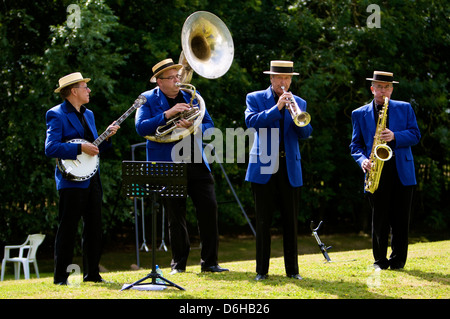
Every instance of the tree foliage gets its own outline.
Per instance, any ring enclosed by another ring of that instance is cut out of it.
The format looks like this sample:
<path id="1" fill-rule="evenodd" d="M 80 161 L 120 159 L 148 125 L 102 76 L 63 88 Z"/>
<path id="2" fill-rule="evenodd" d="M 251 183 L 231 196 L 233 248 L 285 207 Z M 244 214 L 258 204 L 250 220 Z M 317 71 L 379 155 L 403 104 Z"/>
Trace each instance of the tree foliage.
<path id="1" fill-rule="evenodd" d="M 363 175 L 350 156 L 348 147 L 351 136 L 351 111 L 371 100 L 370 85 L 365 79 L 375 70 L 391 71 L 400 83 L 394 88 L 393 98 L 410 102 L 415 110 L 422 136 L 420 144 L 414 148 L 418 182 L 412 225 L 446 230 L 449 224 L 448 207 L 444 204 L 449 185 L 449 113 L 448 98 L 449 6 L 446 0 L 412 0 L 378 1 L 380 12 L 380 28 L 369 28 L 367 22 L 373 12 L 366 10 L 373 1 L 363 0 L 316 1 L 310 0 L 193 1 L 177 0 L 166 1 L 130 0 L 48 1 L 37 3 L 21 0 L 4 0 L 0 10 L 0 79 L 3 89 L 0 95 L 0 184 L 1 205 L 0 241 L 31 232 L 45 232 L 49 234 L 55 231 L 58 198 L 53 179 L 54 161 L 44 156 L 45 124 L 45 111 L 61 102 L 54 92 L 59 77 L 75 71 L 93 79 L 89 84 L 93 94 L 89 107 L 96 113 L 97 129 L 102 130 L 126 111 L 140 93 L 153 87 L 149 82 L 152 65 L 169 56 L 177 61 L 182 49 L 180 35 L 184 21 L 193 12 L 203 10 L 212 12 L 223 20 L 232 34 L 235 48 L 235 59 L 227 74 L 217 80 L 207 80 L 195 74 L 192 83 L 200 90 L 218 129 L 244 127 L 245 96 L 249 92 L 269 87 L 269 78 L 262 73 L 273 59 L 293 60 L 300 75 L 294 79 L 291 90 L 307 100 L 314 130 L 311 140 L 300 141 L 305 182 L 302 192 L 302 208 L 298 218 L 300 222 L 323 219 L 336 226 L 351 226 L 353 230 L 361 230 L 364 218 Z M 104 191 L 105 234 L 133 224 L 132 201 L 121 197 L 121 161 L 131 159 L 131 144 L 145 142 L 135 133 L 134 122 L 131 117 L 123 123 L 121 129 L 114 139 L 114 149 L 102 156 L 101 168 Z M 249 229 L 218 163 L 213 165 L 219 204 L 220 224 L 223 229 Z M 253 203 L 249 184 L 244 181 L 246 163 L 223 163 L 224 168 L 248 215 L 253 219 Z M 72 3 L 80 7 L 81 25 L 75 28 L 68 23 L 68 7 Z"/>

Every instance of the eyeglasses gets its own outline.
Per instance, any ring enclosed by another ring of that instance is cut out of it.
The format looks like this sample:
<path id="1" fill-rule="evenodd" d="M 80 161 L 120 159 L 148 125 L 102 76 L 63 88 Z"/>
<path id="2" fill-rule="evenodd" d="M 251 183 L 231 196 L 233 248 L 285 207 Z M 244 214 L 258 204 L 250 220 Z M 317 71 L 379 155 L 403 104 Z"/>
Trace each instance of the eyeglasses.
<path id="1" fill-rule="evenodd" d="M 381 85 L 376 84 L 378 85 L 374 85 L 374 88 L 379 90 L 384 89 L 388 89 L 392 87 L 392 85 L 391 84 L 383 85 L 385 86 Z"/>
<path id="2" fill-rule="evenodd" d="M 76 88 L 83 88 L 87 90 L 90 88 L 86 86 L 87 87 L 73 87 Z"/>
<path id="3" fill-rule="evenodd" d="M 174 76 L 170 76 L 166 78 L 160 77 L 159 78 L 159 79 L 163 79 L 174 80 L 175 78 L 179 80 L 180 78 L 181 80 L 181 75 L 178 74 Z"/>

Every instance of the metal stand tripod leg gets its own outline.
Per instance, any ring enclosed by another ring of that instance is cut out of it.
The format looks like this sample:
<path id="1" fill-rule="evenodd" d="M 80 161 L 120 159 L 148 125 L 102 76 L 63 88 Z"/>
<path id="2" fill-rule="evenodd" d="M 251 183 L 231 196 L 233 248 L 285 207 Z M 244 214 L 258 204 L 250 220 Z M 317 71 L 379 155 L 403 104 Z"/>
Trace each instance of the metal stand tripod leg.
<path id="1" fill-rule="evenodd" d="M 142 222 L 142 230 L 143 242 L 140 248 L 141 250 L 145 250 L 147 253 L 149 250 L 146 241 L 145 227 L 145 223 L 144 206 L 144 198 L 141 198 L 141 204 Z"/>
<path id="2" fill-rule="evenodd" d="M 159 250 L 163 250 L 167 252 L 168 251 L 167 247 L 165 243 L 165 210 L 163 205 L 162 207 L 162 239 L 161 243 L 159 247 Z"/>
<path id="3" fill-rule="evenodd" d="M 172 286 L 177 288 L 181 290 L 185 290 L 185 289 L 168 280 L 157 273 L 156 270 L 155 254 L 156 252 L 156 230 L 157 212 L 159 207 L 159 203 L 157 203 L 156 196 L 155 192 L 152 198 L 152 272 L 146 276 L 131 284 L 121 289 L 121 291 L 129 289 L 136 285 L 137 285 L 146 280 L 150 278 L 152 279 L 152 284 L 155 285 Z M 165 283 L 158 282 L 157 283 L 157 279 L 161 279 Z"/>

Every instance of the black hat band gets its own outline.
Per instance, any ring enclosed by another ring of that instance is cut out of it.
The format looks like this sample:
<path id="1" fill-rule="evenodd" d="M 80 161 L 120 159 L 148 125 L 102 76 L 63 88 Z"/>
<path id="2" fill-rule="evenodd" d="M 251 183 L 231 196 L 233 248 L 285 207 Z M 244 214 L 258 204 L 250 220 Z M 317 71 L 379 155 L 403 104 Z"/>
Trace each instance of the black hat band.
<path id="1" fill-rule="evenodd" d="M 158 69 L 154 71 L 154 74 L 156 74 L 160 71 L 170 66 L 173 66 L 174 64 L 174 62 L 169 62 L 171 63 L 168 63 L 159 67 Z"/>
<path id="2" fill-rule="evenodd" d="M 293 67 L 287 67 L 275 66 L 271 66 L 271 72 L 282 73 L 293 73 L 294 71 Z"/>
<path id="3" fill-rule="evenodd" d="M 393 76 L 378 74 L 374 74 L 373 81 L 380 81 L 389 82 L 393 82 Z"/>

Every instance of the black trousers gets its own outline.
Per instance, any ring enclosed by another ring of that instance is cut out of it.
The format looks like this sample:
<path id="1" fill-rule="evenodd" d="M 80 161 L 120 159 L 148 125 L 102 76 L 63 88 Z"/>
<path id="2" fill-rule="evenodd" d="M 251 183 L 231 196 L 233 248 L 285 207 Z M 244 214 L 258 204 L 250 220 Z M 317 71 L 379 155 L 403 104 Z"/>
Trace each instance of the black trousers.
<path id="1" fill-rule="evenodd" d="M 273 215 L 276 210 L 280 211 L 282 221 L 283 235 L 283 242 L 285 269 L 287 275 L 294 275 L 299 273 L 298 266 L 298 249 L 297 240 L 298 224 L 297 217 L 299 209 L 300 193 L 300 187 L 292 187 L 288 179 L 285 158 L 280 158 L 280 165 L 277 173 L 273 174 L 267 184 L 251 183 L 254 198 L 256 215 L 256 273 L 263 275 L 268 274 L 270 260 L 271 248 L 271 237 L 270 228 L 272 224 Z"/>
<path id="2" fill-rule="evenodd" d="M 380 179 L 379 187 L 374 194 L 368 193 L 368 197 L 372 212 L 372 239 L 373 255 L 375 260 L 375 264 L 384 269 L 389 267 L 394 268 L 403 268 L 407 260 L 408 244 L 410 214 L 412 202 L 414 186 L 403 186 L 399 180 L 394 157 L 390 160 L 385 162 Z M 388 261 L 387 256 L 387 252 L 389 241 L 389 235 L 391 235 L 391 247 L 392 251 Z"/>
<path id="3" fill-rule="evenodd" d="M 197 222 L 201 243 L 201 267 L 208 267 L 217 265 L 218 259 L 218 246 L 219 242 L 218 223 L 218 209 L 214 186 L 214 180 L 210 172 L 203 163 L 187 164 L 187 174 L 188 178 L 187 187 L 187 192 L 193 203 L 196 212 Z M 167 198 L 162 201 L 168 216 L 168 224 L 172 255 L 171 268 L 174 269 L 185 270 L 190 250 L 190 244 L 189 235 L 186 223 L 186 198 L 182 199 L 169 199 Z"/>
<path id="4" fill-rule="evenodd" d="M 83 270 L 84 280 L 91 280 L 95 281 L 100 279 L 99 270 L 99 263 L 101 255 L 102 243 L 102 226 L 101 219 L 102 191 L 98 172 L 91 180 L 90 185 L 87 189 L 73 188 L 62 189 L 59 192 L 60 199 L 59 204 L 59 224 L 55 240 L 54 261 L 54 283 L 65 282 L 70 274 L 67 270 L 67 267 L 72 264 L 76 237 L 80 218 L 83 222 L 82 242 L 83 258 Z"/>

